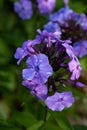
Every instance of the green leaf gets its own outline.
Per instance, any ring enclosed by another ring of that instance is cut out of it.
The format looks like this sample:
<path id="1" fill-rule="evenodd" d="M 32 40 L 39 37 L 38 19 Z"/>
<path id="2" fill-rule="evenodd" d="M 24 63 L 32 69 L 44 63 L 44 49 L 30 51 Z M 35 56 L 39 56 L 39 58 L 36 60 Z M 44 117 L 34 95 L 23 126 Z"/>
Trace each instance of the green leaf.
<path id="1" fill-rule="evenodd" d="M 51 114 L 56 122 L 59 126 L 61 128 L 64 130 L 73 130 L 73 128 L 69 122 L 67 118 L 63 112 L 51 112 Z"/>
<path id="2" fill-rule="evenodd" d="M 22 129 L 18 128 L 15 126 L 14 125 L 3 122 L 0 122 L 0 130 L 20 130 Z"/>
<path id="3" fill-rule="evenodd" d="M 87 130 L 87 126 L 79 125 L 74 125 L 73 128 L 74 126 L 74 130 Z"/>
<path id="4" fill-rule="evenodd" d="M 82 58 L 81 57 L 80 61 L 82 68 L 84 71 L 87 70 L 87 56 L 86 56 Z"/>
<path id="5" fill-rule="evenodd" d="M 12 91 L 13 90 L 14 90 L 16 86 L 15 77 L 13 73 L 8 71 L 2 70 L 0 72 L 0 77 L 1 81 L 0 79 L 0 84 L 2 87 L 6 87 L 8 89 Z"/>
<path id="6" fill-rule="evenodd" d="M 36 119 L 31 113 L 27 112 L 17 112 L 16 110 L 14 117 L 14 118 L 16 121 L 18 123 L 26 127 L 28 127 L 33 125 L 38 122 L 37 121 Z"/>
<path id="7" fill-rule="evenodd" d="M 45 129 L 46 130 L 63 130 L 63 129 L 59 127 L 59 126 L 56 122 L 52 117 L 51 115 L 44 125 Z"/>
<path id="8" fill-rule="evenodd" d="M 43 125 L 43 121 L 40 121 L 36 123 L 28 128 L 26 129 L 29 130 L 39 130 L 39 128 Z"/>
<path id="9" fill-rule="evenodd" d="M 7 104 L 2 100 L 0 100 L 0 119 L 4 119 L 4 120 L 8 119 L 9 111 Z"/>
<path id="10" fill-rule="evenodd" d="M 0 38 L 0 64 L 4 64 L 8 62 L 10 59 L 10 51 L 8 47 L 4 41 Z"/>

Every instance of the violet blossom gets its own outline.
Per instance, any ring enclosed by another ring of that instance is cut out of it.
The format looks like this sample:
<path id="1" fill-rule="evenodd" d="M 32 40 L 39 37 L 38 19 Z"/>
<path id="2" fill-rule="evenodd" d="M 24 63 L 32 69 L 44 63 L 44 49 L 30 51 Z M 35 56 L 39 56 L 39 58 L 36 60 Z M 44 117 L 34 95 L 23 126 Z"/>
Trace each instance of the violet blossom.
<path id="1" fill-rule="evenodd" d="M 47 96 L 48 91 L 47 87 L 43 84 L 39 84 L 37 85 L 33 87 L 32 87 L 31 91 L 30 91 L 32 95 L 35 95 L 38 99 L 43 100 L 45 100 Z"/>
<path id="2" fill-rule="evenodd" d="M 30 19 L 31 18 L 33 14 L 32 7 L 32 2 L 29 0 L 20 0 L 14 3 L 14 10 L 17 14 L 18 12 L 19 18 L 20 16 L 23 20 L 27 19 Z"/>
<path id="3" fill-rule="evenodd" d="M 72 72 L 71 79 L 72 80 L 78 79 L 80 76 L 80 74 L 82 69 L 78 60 L 75 56 L 68 64 L 70 72 Z"/>
<path id="4" fill-rule="evenodd" d="M 51 20 L 49 21 L 56 22 L 61 26 L 63 26 L 63 24 L 66 28 L 68 26 L 68 22 L 67 21 L 72 19 L 72 18 L 74 14 L 73 10 L 72 10 L 67 6 L 65 7 L 60 9 L 60 10 L 53 14 L 51 14 L 49 19 Z"/>
<path id="5" fill-rule="evenodd" d="M 48 108 L 49 108 L 54 111 L 61 111 L 65 108 L 67 108 L 71 106 L 74 102 L 74 99 L 71 92 L 64 92 L 60 93 L 56 92 L 53 96 L 48 96 L 46 100 L 45 101 L 46 104 Z"/>
<path id="6" fill-rule="evenodd" d="M 41 14 L 47 14 L 51 13 L 55 6 L 56 2 L 56 0 L 37 0 L 39 10 Z"/>
<path id="7" fill-rule="evenodd" d="M 23 79 L 30 80 L 31 80 L 35 77 L 34 76 L 38 75 L 36 76 L 40 76 L 39 77 L 44 84 L 47 80 L 48 78 L 48 77 L 52 75 L 52 68 L 50 64 L 49 65 L 48 57 L 46 55 L 42 54 L 36 54 L 38 55 L 33 55 L 28 58 L 26 62 L 28 68 L 27 69 L 23 69 L 22 73 L 23 75 Z"/>
<path id="8" fill-rule="evenodd" d="M 34 77 L 34 79 L 30 80 L 24 80 L 22 81 L 22 85 L 23 85 L 29 89 L 31 94 L 36 96 L 38 99 L 43 100 L 47 97 L 48 90 L 46 86 L 42 83 L 39 77 Z"/>
<path id="9" fill-rule="evenodd" d="M 25 58 L 23 57 L 29 56 L 36 53 L 35 46 L 34 48 L 35 45 L 40 43 L 40 40 L 38 38 L 37 36 L 35 40 L 29 40 L 24 42 L 22 46 L 22 47 L 16 49 L 16 52 L 14 56 L 17 60 L 18 58 L 18 60 L 17 64 L 21 64 L 19 63 Z"/>
<path id="10" fill-rule="evenodd" d="M 85 40 L 83 41 L 82 41 L 74 43 L 73 48 L 75 55 L 81 58 L 82 57 L 86 55 L 87 53 L 87 41 Z"/>

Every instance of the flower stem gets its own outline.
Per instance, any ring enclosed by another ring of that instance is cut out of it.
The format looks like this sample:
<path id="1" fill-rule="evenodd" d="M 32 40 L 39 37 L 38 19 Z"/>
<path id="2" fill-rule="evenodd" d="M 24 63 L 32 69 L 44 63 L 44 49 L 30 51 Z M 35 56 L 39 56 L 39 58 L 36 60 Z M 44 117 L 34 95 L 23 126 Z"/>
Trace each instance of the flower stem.
<path id="1" fill-rule="evenodd" d="M 45 110 L 44 119 L 44 124 L 46 122 L 47 118 L 47 106 L 45 106 Z"/>

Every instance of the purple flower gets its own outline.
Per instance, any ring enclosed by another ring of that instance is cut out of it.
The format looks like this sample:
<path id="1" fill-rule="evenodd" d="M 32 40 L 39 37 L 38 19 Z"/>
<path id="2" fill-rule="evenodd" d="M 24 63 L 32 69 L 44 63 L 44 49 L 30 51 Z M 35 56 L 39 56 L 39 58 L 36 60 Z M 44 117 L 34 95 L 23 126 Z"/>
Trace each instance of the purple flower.
<path id="1" fill-rule="evenodd" d="M 41 100 L 45 100 L 47 96 L 48 91 L 47 87 L 43 84 L 39 84 L 37 85 L 33 87 L 32 86 L 31 93 L 31 94 L 36 96 L 37 98 Z"/>
<path id="2" fill-rule="evenodd" d="M 46 101 L 45 102 L 48 108 L 49 108 L 54 111 L 61 111 L 65 108 L 67 108 L 71 106 L 74 102 L 74 99 L 71 92 L 65 92 L 59 93 L 57 92 L 52 96 L 47 97 Z"/>
<path id="3" fill-rule="evenodd" d="M 56 22 L 60 25 L 65 26 L 63 27 L 68 27 L 68 22 L 66 21 L 73 19 L 74 14 L 75 14 L 73 10 L 71 10 L 67 5 L 65 8 L 61 8 L 58 12 L 55 13 L 50 15 L 50 21 Z"/>
<path id="4" fill-rule="evenodd" d="M 34 95 L 39 99 L 44 100 L 47 96 L 48 90 L 46 86 L 40 81 L 39 77 L 36 77 L 32 80 L 23 80 L 22 85 L 26 86 L 29 90 L 30 88 L 30 92 L 33 96 Z"/>
<path id="5" fill-rule="evenodd" d="M 72 46 L 66 43 L 69 42 L 70 43 L 72 41 L 67 40 L 69 41 L 65 41 L 67 42 L 61 45 L 66 49 L 66 52 L 71 59 L 75 57 L 74 51 Z"/>
<path id="6" fill-rule="evenodd" d="M 78 60 L 75 56 L 68 64 L 70 72 L 72 72 L 71 80 L 75 80 L 79 78 L 80 76 L 80 74 L 82 69 Z"/>
<path id="7" fill-rule="evenodd" d="M 22 81 L 22 85 L 26 87 L 31 90 L 32 88 L 40 84 L 41 84 L 39 77 L 35 77 L 31 80 L 24 80 Z"/>
<path id="8" fill-rule="evenodd" d="M 57 41 L 60 37 L 61 36 L 61 32 L 57 31 L 53 32 L 49 32 L 46 30 L 41 31 L 39 28 L 37 31 L 39 34 L 40 39 L 45 43 L 46 43 L 48 48 L 50 48 L 52 44 L 53 43 Z"/>
<path id="9" fill-rule="evenodd" d="M 28 67 L 28 68 L 23 70 L 22 75 L 23 73 L 23 79 L 26 80 L 31 80 L 37 75 L 44 84 L 47 80 L 50 75 L 51 77 L 53 70 L 52 72 L 52 67 L 50 66 L 49 61 L 47 56 L 43 54 L 36 54 L 38 55 L 33 55 L 28 58 L 26 62 L 26 63 Z"/>
<path id="10" fill-rule="evenodd" d="M 18 12 L 18 14 L 23 20 L 28 19 L 30 19 L 31 18 L 33 13 L 32 10 L 32 2 L 29 0 L 21 0 L 19 1 L 14 3 L 14 10 L 17 14 Z"/>
<path id="11" fill-rule="evenodd" d="M 34 47 L 35 45 L 40 43 L 40 41 L 37 36 L 35 40 L 29 40 L 24 42 L 21 48 L 17 48 L 16 52 L 14 56 L 17 60 L 18 58 L 18 60 L 17 64 L 21 64 L 20 63 L 23 59 L 24 57 L 29 56 L 32 54 L 35 54 L 36 52 L 35 48 Z"/>
<path id="12" fill-rule="evenodd" d="M 73 46 L 75 55 L 81 58 L 82 57 L 86 55 L 87 53 L 87 41 L 82 41 L 80 42 L 75 42 Z"/>
<path id="13" fill-rule="evenodd" d="M 87 30 L 87 18 L 85 14 L 76 14 L 74 18 L 74 19 L 76 23 L 76 24 L 81 26 L 83 30 Z"/>
<path id="14" fill-rule="evenodd" d="M 51 22 L 48 22 L 45 26 L 44 24 L 44 29 L 48 31 L 49 32 L 54 32 L 52 33 L 56 32 L 60 32 L 61 34 L 61 31 L 59 25 L 56 23 L 54 23 L 50 21 Z"/>
<path id="15" fill-rule="evenodd" d="M 46 30 L 41 31 L 39 28 L 37 31 L 39 34 L 42 40 L 46 38 L 49 38 L 50 35 L 51 39 L 59 39 L 61 35 L 61 32 L 59 31 L 49 32 Z"/>
<path id="16" fill-rule="evenodd" d="M 47 14 L 51 13 L 55 6 L 56 2 L 56 0 L 37 0 L 39 10 L 41 14 Z"/>

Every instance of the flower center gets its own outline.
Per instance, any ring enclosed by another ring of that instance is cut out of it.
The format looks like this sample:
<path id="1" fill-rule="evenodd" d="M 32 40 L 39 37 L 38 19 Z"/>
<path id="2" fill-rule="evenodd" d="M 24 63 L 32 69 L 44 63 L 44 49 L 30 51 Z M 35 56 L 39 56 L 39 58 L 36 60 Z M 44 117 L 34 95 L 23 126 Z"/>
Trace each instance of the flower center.
<path id="1" fill-rule="evenodd" d="M 78 64 L 76 68 L 78 71 L 80 67 Z"/>
<path id="2" fill-rule="evenodd" d="M 58 101 L 59 102 L 63 101 L 63 98 L 59 98 Z"/>
<path id="3" fill-rule="evenodd" d="M 39 67 L 37 65 L 35 68 L 36 73 L 37 72 L 39 71 Z"/>

